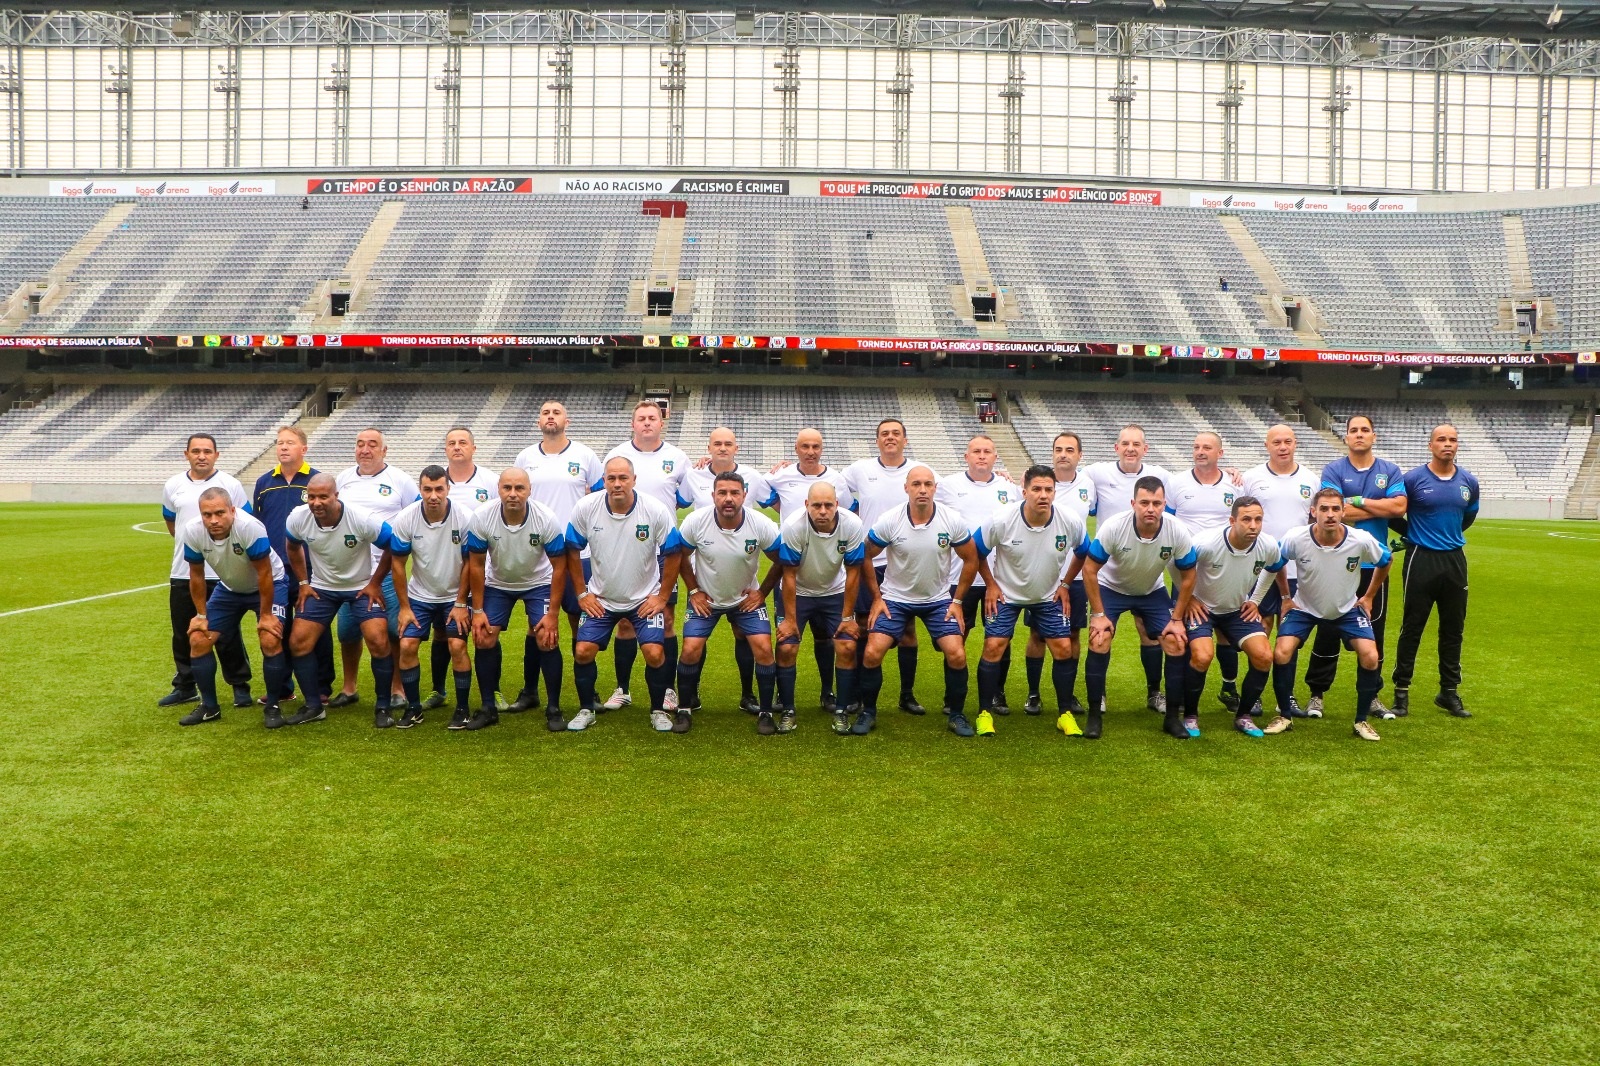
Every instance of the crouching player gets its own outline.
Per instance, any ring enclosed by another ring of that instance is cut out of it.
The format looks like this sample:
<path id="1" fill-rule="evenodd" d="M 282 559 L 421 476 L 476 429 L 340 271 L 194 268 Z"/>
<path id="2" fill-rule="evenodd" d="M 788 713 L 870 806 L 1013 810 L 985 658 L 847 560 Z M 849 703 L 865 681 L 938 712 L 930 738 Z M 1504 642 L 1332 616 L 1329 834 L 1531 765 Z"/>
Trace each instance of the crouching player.
<path id="1" fill-rule="evenodd" d="M 1285 566 L 1277 540 L 1261 531 L 1265 512 L 1258 498 L 1244 494 L 1233 501 L 1228 524 L 1202 533 L 1195 544 L 1197 554 L 1195 590 L 1185 618 L 1190 658 L 1185 672 L 1183 726 L 1192 738 L 1200 735 L 1198 713 L 1208 670 L 1216 654 L 1218 636 L 1248 657 L 1249 668 L 1235 711 L 1235 729 L 1256 739 L 1264 735 L 1253 718 L 1254 709 L 1266 687 L 1273 662 L 1272 650 L 1258 609 L 1268 583 Z"/>
<path id="2" fill-rule="evenodd" d="M 197 613 L 189 625 L 190 662 L 202 703 L 179 721 L 184 727 L 221 719 L 216 690 L 217 661 L 212 649 L 224 636 L 238 642 L 240 622 L 246 612 L 255 611 L 267 689 L 264 725 L 275 729 L 285 724 L 277 702 L 285 686 L 290 673 L 282 642 L 289 590 L 282 562 L 270 547 L 265 526 L 248 513 L 237 511 L 227 489 L 213 486 L 198 497 L 199 517 L 181 531 L 182 552 L 189 566 L 189 590 Z M 208 563 L 219 579 L 208 597 L 205 571 Z"/>
<path id="3" fill-rule="evenodd" d="M 856 514 L 839 508 L 836 486 L 820 479 L 808 489 L 804 509 L 788 517 L 782 525 L 780 550 L 783 615 L 778 624 L 778 690 L 786 721 L 792 717 L 796 663 L 802 634 L 809 626 L 815 644 L 831 644 L 831 654 L 817 656 L 823 693 L 829 693 L 836 668 L 839 685 L 831 709 L 834 733 L 845 734 L 851 730 L 848 711 L 856 690 L 855 667 L 860 630 L 854 614 L 844 614 L 845 604 L 855 605 L 865 553 L 865 526 Z M 823 662 L 832 662 L 834 668 L 822 669 Z"/>
<path id="4" fill-rule="evenodd" d="M 1085 525 L 1074 510 L 1055 506 L 1056 479 L 1052 467 L 1031 466 L 1024 475 L 1022 502 L 1003 506 L 983 521 L 974 534 L 985 589 L 983 649 L 977 671 L 979 710 L 976 727 L 979 736 L 995 733 L 991 711 L 1004 684 L 1006 655 L 1019 617 L 1024 615 L 1032 633 L 1043 639 L 1053 659 L 1053 680 L 1057 694 L 1058 728 L 1072 736 L 1081 732 L 1070 711 L 1071 682 L 1068 676 L 1072 652 L 1070 587 L 1076 571 L 1076 560 L 1089 551 Z"/>
<path id="5" fill-rule="evenodd" d="M 1372 703 L 1382 686 L 1380 658 L 1370 619 L 1374 599 L 1386 582 L 1391 562 L 1391 552 L 1365 531 L 1344 525 L 1345 505 L 1341 491 L 1328 487 L 1313 495 L 1312 524 L 1292 530 L 1284 537 L 1281 548 L 1284 561 L 1294 563 L 1300 575 L 1293 599 L 1286 598 L 1274 654 L 1275 664 L 1288 664 L 1311 632 L 1330 626 L 1357 656 L 1355 736 L 1375 742 L 1381 738 L 1367 720 Z M 1292 673 L 1275 670 L 1273 677 L 1279 708 L 1288 707 L 1294 681 Z M 1281 733 L 1292 727 L 1292 720 L 1279 714 L 1266 728 L 1267 733 Z M 1372 576 L 1365 593 L 1358 595 L 1363 563 L 1373 564 Z"/>
<path id="6" fill-rule="evenodd" d="M 399 606 L 399 675 L 408 706 L 398 725 L 406 729 L 424 721 L 420 690 L 419 644 L 433 633 L 444 633 L 454 677 L 456 704 L 454 724 L 468 721 L 472 671 L 466 648 L 470 615 L 466 602 L 467 589 L 463 581 L 471 507 L 458 506 L 450 498 L 451 481 L 445 467 L 431 464 L 419 474 L 420 499 L 399 512 L 392 525 L 393 584 Z M 406 560 L 411 559 L 411 575 L 406 577 Z"/>

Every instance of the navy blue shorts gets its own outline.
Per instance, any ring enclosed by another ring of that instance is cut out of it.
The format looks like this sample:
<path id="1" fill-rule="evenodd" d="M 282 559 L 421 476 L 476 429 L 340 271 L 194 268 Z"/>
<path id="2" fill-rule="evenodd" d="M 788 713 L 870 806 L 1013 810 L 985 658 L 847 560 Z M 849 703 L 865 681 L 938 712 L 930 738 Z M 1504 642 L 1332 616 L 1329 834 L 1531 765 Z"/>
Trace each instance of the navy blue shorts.
<path id="1" fill-rule="evenodd" d="M 1230 645 L 1236 648 L 1241 647 L 1243 641 L 1254 635 L 1265 635 L 1265 629 L 1260 621 L 1244 621 L 1239 612 L 1209 614 L 1205 620 L 1196 623 L 1186 622 L 1186 628 L 1189 639 L 1213 638 L 1219 634 Z"/>
<path id="2" fill-rule="evenodd" d="M 399 600 L 394 590 L 392 575 L 384 577 L 381 586 L 384 608 L 391 637 L 398 637 Z M 359 618 L 349 610 L 339 610 L 338 615 L 337 635 L 340 642 L 345 644 L 356 643 L 361 640 L 360 623 L 365 617 Z"/>
<path id="3" fill-rule="evenodd" d="M 1115 625 L 1122 614 L 1132 612 L 1143 624 L 1147 635 L 1153 639 L 1158 639 L 1165 628 L 1172 620 L 1172 599 L 1165 587 L 1140 596 L 1128 596 L 1101 585 L 1102 606 L 1109 620 Z"/>
<path id="4" fill-rule="evenodd" d="M 357 640 L 361 639 L 360 626 L 367 621 L 376 619 L 386 620 L 388 616 L 384 603 L 374 604 L 358 591 L 350 592 L 338 592 L 313 588 L 315 595 L 307 597 L 302 609 L 297 612 L 297 617 L 326 626 L 336 618 L 339 620 L 339 636 L 342 643 L 352 643 L 344 637 L 347 621 Z"/>
<path id="5" fill-rule="evenodd" d="M 1264 617 L 1278 617 L 1282 612 L 1282 601 L 1275 580 L 1265 595 L 1259 608 L 1260 614 Z M 1291 597 L 1297 592 L 1298 584 L 1297 578 L 1290 578 L 1288 581 Z"/>
<path id="6" fill-rule="evenodd" d="M 247 613 L 260 613 L 260 598 L 258 589 L 243 593 L 233 592 L 219 581 L 207 599 L 206 610 L 208 630 L 224 634 L 238 634 L 243 616 Z M 274 585 L 272 614 L 282 622 L 287 618 L 288 592 L 289 587 L 286 580 Z"/>
<path id="7" fill-rule="evenodd" d="M 565 584 L 563 594 L 562 611 L 570 616 L 582 612 L 578 602 L 574 583 L 568 580 Z M 581 558 L 582 571 L 586 584 L 591 575 L 591 563 L 589 558 Z M 559 565 L 566 565 L 565 560 L 558 560 Z"/>
<path id="8" fill-rule="evenodd" d="M 1030 605 L 1020 605 L 1004 602 L 999 604 L 994 615 L 983 617 L 984 637 L 1012 638 L 1019 618 L 1023 619 L 1036 636 L 1046 640 L 1071 637 L 1071 632 L 1058 600 L 1052 599 L 1043 603 Z"/>
<path id="9" fill-rule="evenodd" d="M 873 600 L 866 583 L 863 579 L 858 584 L 855 612 L 863 621 L 871 609 Z M 881 565 L 873 568 L 875 573 L 880 592 L 886 571 L 886 566 Z"/>
<path id="10" fill-rule="evenodd" d="M 1346 643 L 1356 639 L 1372 640 L 1374 636 L 1371 623 L 1365 611 L 1358 605 L 1336 619 L 1322 619 L 1298 608 L 1292 610 L 1279 622 L 1278 637 L 1292 637 L 1303 641 L 1315 630 L 1321 627 L 1332 627 Z"/>
<path id="11" fill-rule="evenodd" d="M 948 597 L 929 604 L 911 605 L 893 601 L 885 601 L 889 613 L 882 616 L 872 628 L 872 633 L 881 633 L 898 639 L 908 631 L 908 627 L 914 627 L 914 619 L 920 618 L 932 639 L 936 642 L 947 636 L 963 637 L 962 629 L 956 622 L 947 618 L 946 613 L 952 601 Z"/>
<path id="12" fill-rule="evenodd" d="M 483 611 L 491 626 L 502 630 L 506 628 L 511 618 L 516 604 L 520 602 L 524 605 L 530 628 L 543 618 L 549 606 L 550 585 L 544 585 L 521 591 L 510 591 L 489 586 L 485 586 Z"/>
<path id="13" fill-rule="evenodd" d="M 466 636 L 449 617 L 454 606 L 454 602 L 432 603 L 412 600 L 410 604 L 412 611 L 416 618 L 416 624 L 407 624 L 401 634 L 401 638 L 410 639 L 428 640 L 435 631 L 442 629 L 448 638 L 464 639 Z"/>
<path id="14" fill-rule="evenodd" d="M 706 638 L 712 633 L 719 619 L 726 617 L 737 636 L 771 635 L 771 624 L 768 609 L 764 605 L 753 611 L 743 611 L 736 608 L 712 608 L 709 616 L 702 616 L 692 610 L 688 611 L 685 618 L 682 633 L 685 638 Z"/>
<path id="15" fill-rule="evenodd" d="M 795 636 L 785 639 L 784 643 L 798 646 L 802 635 L 809 626 L 816 641 L 836 639 L 843 618 L 844 596 L 840 593 L 826 596 L 796 596 Z"/>
<path id="16" fill-rule="evenodd" d="M 634 628 L 637 641 L 642 644 L 663 644 L 665 639 L 665 614 L 645 616 L 636 609 L 625 611 L 608 611 L 598 619 L 587 614 L 581 614 L 576 640 L 581 643 L 592 643 L 603 649 L 608 645 L 616 625 L 623 620 L 629 621 Z"/>
<path id="17" fill-rule="evenodd" d="M 1069 627 L 1072 632 L 1080 631 L 1087 626 L 1087 600 L 1082 581 L 1078 580 L 1073 582 L 1069 587 L 1069 596 L 1070 612 Z"/>

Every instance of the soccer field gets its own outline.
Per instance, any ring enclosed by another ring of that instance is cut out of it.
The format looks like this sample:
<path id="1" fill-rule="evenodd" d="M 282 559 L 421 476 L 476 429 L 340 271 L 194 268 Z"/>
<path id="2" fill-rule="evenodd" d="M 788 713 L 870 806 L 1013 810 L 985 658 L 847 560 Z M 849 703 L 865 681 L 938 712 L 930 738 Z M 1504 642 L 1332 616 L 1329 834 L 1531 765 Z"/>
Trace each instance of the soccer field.
<path id="1" fill-rule="evenodd" d="M 873 736 L 837 738 L 818 709 L 809 646 L 800 654 L 800 730 L 764 739 L 740 711 L 725 626 L 713 642 L 694 732 L 657 736 L 638 707 L 605 716 L 586 734 L 548 734 L 537 712 L 479 733 L 447 733 L 445 711 L 411 732 L 372 729 L 369 675 L 361 704 L 310 726 L 266 732 L 255 709 L 189 730 L 154 705 L 171 675 L 165 584 L 171 548 L 155 507 L 0 505 L 0 656 L 7 697 L 0 766 L 0 1062 L 11 1063 L 790 1063 L 1593 1063 L 1600 1060 L 1600 653 L 1593 597 L 1600 584 L 1600 530 L 1591 524 L 1481 522 L 1469 532 L 1473 587 L 1462 694 L 1477 717 L 1459 722 L 1434 709 L 1433 641 L 1423 644 L 1410 719 L 1378 723 L 1382 744 L 1351 737 L 1354 667 L 1347 656 L 1326 718 L 1259 741 L 1237 735 L 1208 687 L 1199 741 L 1172 742 L 1145 709 L 1132 632 L 1119 635 L 1103 741 L 1067 740 L 1046 716 L 1023 716 L 1020 654 L 997 739 L 968 741 L 886 706 Z M 925 650 L 919 695 L 936 708 L 941 672 Z M 5 613 L 150 585 L 161 588 L 24 613 Z M 519 677 L 521 640 L 508 641 L 506 678 Z"/>

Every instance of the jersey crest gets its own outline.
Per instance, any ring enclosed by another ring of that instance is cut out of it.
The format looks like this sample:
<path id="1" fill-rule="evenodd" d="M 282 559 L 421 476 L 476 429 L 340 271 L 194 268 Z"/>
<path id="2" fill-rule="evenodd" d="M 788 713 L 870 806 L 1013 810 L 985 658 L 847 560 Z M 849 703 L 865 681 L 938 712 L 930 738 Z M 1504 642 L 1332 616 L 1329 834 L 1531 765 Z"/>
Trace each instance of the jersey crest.
<path id="1" fill-rule="evenodd" d="M 1008 491 L 1003 489 L 998 491 L 997 496 L 998 502 L 1002 504 L 1009 503 Z"/>
<path id="2" fill-rule="evenodd" d="M 452 544 L 456 544 L 459 545 L 460 541 L 460 530 L 451 530 L 451 536 Z"/>
<path id="3" fill-rule="evenodd" d="M 744 553 L 747 555 L 754 555 L 756 548 L 758 542 L 754 539 L 746 539 L 744 542 Z"/>
<path id="4" fill-rule="evenodd" d="M 1235 495 L 1231 490 L 1223 493 L 1223 503 L 1227 506 L 1231 507 L 1235 499 Z"/>
<path id="5" fill-rule="evenodd" d="M 570 476 L 579 476 L 581 468 L 580 464 L 575 461 L 567 463 L 567 471 Z"/>
<path id="6" fill-rule="evenodd" d="M 841 540 L 837 540 L 836 545 L 837 553 L 842 556 L 846 554 L 846 544 Z"/>
<path id="7" fill-rule="evenodd" d="M 1162 546 L 1160 549 L 1160 556 L 1161 560 L 1166 561 L 1171 559 L 1173 552 L 1172 546 Z"/>
<path id="8" fill-rule="evenodd" d="M 647 524 L 636 525 L 635 533 L 636 539 L 642 542 L 648 540 L 650 533 L 650 526 Z"/>
<path id="9" fill-rule="evenodd" d="M 482 487 L 475 490 L 475 498 L 480 503 L 487 502 L 488 498 L 488 491 Z"/>
<path id="10" fill-rule="evenodd" d="M 531 547 L 537 548 L 541 546 L 542 539 L 540 534 L 536 532 L 529 532 L 529 543 Z"/>
<path id="11" fill-rule="evenodd" d="M 1383 474 L 1378 474 L 1375 478 L 1375 484 L 1378 489 L 1386 489 L 1388 482 L 1388 476 Z"/>
<path id="12" fill-rule="evenodd" d="M 1311 496 L 1311 486 L 1303 484 L 1299 487 L 1301 497 L 1308 500 Z"/>
<path id="13" fill-rule="evenodd" d="M 1055 550 L 1059 552 L 1065 551 L 1068 546 L 1068 537 L 1063 534 L 1055 536 Z"/>
<path id="14" fill-rule="evenodd" d="M 1259 575 L 1265 567 L 1265 563 L 1260 560 L 1256 560 L 1253 565 L 1253 573 Z"/>
<path id="15" fill-rule="evenodd" d="M 1459 487 L 1460 496 L 1463 502 L 1470 502 L 1470 489 L 1464 485 Z"/>
<path id="16" fill-rule="evenodd" d="M 243 555 L 244 551 L 243 547 L 237 543 L 232 544 L 232 550 L 235 555 Z"/>
<path id="17" fill-rule="evenodd" d="M 950 547 L 950 534 L 942 532 L 937 535 L 937 544 L 940 549 L 944 549 Z"/>
<path id="18" fill-rule="evenodd" d="M 300 497 L 302 504 L 308 500 L 308 492 L 304 489 L 302 489 Z"/>
<path id="19" fill-rule="evenodd" d="M 1355 572 L 1359 565 L 1359 556 L 1354 556 L 1346 558 L 1346 568 L 1348 572 Z"/>
<path id="20" fill-rule="evenodd" d="M 344 534 L 344 543 L 347 548 L 355 548 L 357 545 L 357 537 L 353 534 Z"/>
<path id="21" fill-rule="evenodd" d="M 1081 501 L 1086 502 L 1088 501 L 1088 491 L 1087 487 L 1080 487 L 1078 491 Z"/>
<path id="22" fill-rule="evenodd" d="M 380 484 L 378 487 L 378 492 L 380 496 L 387 496 L 392 495 L 392 487 L 386 484 Z"/>
<path id="23" fill-rule="evenodd" d="M 670 459 L 664 459 L 661 464 L 663 473 L 668 474 L 672 473 L 675 465 L 675 461 Z"/>

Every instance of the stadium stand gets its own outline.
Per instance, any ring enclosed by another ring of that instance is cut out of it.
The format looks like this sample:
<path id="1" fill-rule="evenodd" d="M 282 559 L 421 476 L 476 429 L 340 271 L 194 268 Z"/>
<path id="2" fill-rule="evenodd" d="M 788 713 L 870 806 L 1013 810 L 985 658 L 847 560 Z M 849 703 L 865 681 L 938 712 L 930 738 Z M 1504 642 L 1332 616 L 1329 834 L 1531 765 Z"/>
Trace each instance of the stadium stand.
<path id="1" fill-rule="evenodd" d="M 75 287 L 59 305 L 28 322 L 27 331 L 47 334 L 194 333 L 217 331 L 291 333 L 297 315 L 319 281 L 337 276 L 382 204 L 376 197 L 330 198 L 311 213 L 300 211 L 298 197 L 263 196 L 222 200 L 203 198 L 141 199 L 126 218 L 68 277 Z"/>
<path id="2" fill-rule="evenodd" d="M 9 296 L 24 282 L 43 279 L 51 269 L 106 213 L 108 205 L 102 201 L 73 200 L 64 198 L 49 203 L 47 210 L 39 198 L 0 197 L 0 301 Z"/>
<path id="3" fill-rule="evenodd" d="M 1600 206 L 1582 206 L 1524 210 L 1521 216 L 1527 240 L 1529 260 L 1535 294 L 1555 296 L 1557 325 L 1553 328 L 1541 326 L 1545 346 L 1552 349 L 1593 348 L 1600 344 Z"/>

